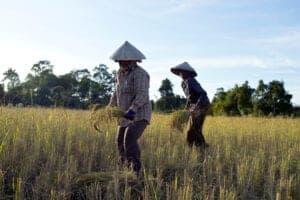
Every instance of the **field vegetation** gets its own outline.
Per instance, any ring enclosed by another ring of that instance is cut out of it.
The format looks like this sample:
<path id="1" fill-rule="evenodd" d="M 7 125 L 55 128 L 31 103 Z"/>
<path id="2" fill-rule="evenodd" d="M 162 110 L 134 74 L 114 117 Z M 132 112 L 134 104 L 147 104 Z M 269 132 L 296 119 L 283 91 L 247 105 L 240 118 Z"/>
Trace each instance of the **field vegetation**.
<path id="1" fill-rule="evenodd" d="M 191 149 L 186 145 L 184 133 L 170 127 L 172 116 L 154 113 L 151 124 L 147 129 L 139 141 L 142 152 L 143 173 L 141 178 L 136 178 L 133 173 L 125 169 L 118 169 L 116 154 L 116 121 L 103 117 L 96 125 L 98 130 L 94 130 L 95 125 L 91 118 L 91 111 L 84 111 L 60 109 L 25 108 L 8 108 L 0 107 L 0 199 L 177 199 L 181 200 L 188 199 L 300 199 L 300 119 L 285 118 L 225 117 L 208 117 L 204 125 L 204 134 L 211 147 L 205 152 L 201 152 L 195 148 Z"/>

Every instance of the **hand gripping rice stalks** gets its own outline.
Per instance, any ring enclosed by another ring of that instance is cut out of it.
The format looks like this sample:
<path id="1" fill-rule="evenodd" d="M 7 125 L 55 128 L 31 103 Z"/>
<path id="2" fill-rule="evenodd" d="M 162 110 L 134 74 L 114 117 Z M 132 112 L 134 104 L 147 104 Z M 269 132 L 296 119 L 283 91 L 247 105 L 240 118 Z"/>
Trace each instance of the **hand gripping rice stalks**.
<path id="1" fill-rule="evenodd" d="M 92 125 L 95 129 L 96 130 L 100 132 L 101 128 L 102 126 L 102 128 L 112 123 L 113 122 L 119 122 L 124 115 L 124 111 L 123 111 L 118 107 L 109 107 L 103 108 L 99 105 L 95 105 L 92 111 L 90 118 Z"/>

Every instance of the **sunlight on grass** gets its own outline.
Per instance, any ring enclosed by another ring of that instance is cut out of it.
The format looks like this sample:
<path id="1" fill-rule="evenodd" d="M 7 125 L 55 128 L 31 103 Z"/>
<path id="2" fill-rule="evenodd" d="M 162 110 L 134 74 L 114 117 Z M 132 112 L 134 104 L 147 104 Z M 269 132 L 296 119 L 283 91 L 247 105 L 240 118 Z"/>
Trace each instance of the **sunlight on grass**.
<path id="1" fill-rule="evenodd" d="M 201 152 L 196 149 L 190 149 L 185 143 L 185 134 L 175 129 L 170 129 L 170 115 L 153 114 L 152 122 L 139 141 L 142 151 L 143 175 L 138 179 L 129 171 L 119 171 L 117 166 L 116 149 L 116 126 L 117 120 L 110 120 L 104 119 L 97 122 L 97 128 L 102 131 L 95 131 L 90 118 L 91 111 L 81 111 L 58 109 L 17 108 L 0 108 L 0 196 L 9 199 L 23 199 L 27 198 L 40 199 L 99 199 L 103 198 L 116 199 L 241 199 L 300 199 L 300 119 L 280 118 L 226 117 L 208 117 L 204 125 L 204 134 L 210 147 L 206 153 Z"/>

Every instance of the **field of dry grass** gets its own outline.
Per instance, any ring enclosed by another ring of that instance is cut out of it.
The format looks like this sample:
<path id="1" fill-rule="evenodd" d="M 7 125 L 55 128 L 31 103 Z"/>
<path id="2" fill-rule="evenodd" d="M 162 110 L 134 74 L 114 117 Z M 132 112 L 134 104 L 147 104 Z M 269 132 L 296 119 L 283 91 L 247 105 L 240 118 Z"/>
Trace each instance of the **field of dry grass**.
<path id="1" fill-rule="evenodd" d="M 209 150 L 204 154 L 195 149 L 190 149 L 185 143 L 185 136 L 178 131 L 170 128 L 170 115 L 154 114 L 151 123 L 139 141 L 142 151 L 143 177 L 136 180 L 131 171 L 117 170 L 116 147 L 116 122 L 104 119 L 96 124 L 100 131 L 96 131 L 91 123 L 89 111 L 76 111 L 59 109 L 25 108 L 0 108 L 0 199 L 129 199 L 266 199 L 300 199 L 300 119 L 276 118 L 208 117 L 204 126 L 204 134 L 210 146 Z"/>

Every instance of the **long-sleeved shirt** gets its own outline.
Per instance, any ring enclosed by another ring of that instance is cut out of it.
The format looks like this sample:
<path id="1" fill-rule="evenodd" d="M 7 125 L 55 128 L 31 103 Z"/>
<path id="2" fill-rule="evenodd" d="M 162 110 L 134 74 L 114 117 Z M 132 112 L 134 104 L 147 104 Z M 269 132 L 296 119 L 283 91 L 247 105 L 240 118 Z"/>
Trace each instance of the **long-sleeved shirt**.
<path id="1" fill-rule="evenodd" d="M 192 104 L 197 104 L 197 102 L 199 106 L 203 105 L 207 105 L 209 104 L 209 100 L 206 92 L 196 80 L 195 78 L 191 77 L 190 78 L 184 79 L 182 82 L 182 87 L 187 99 L 187 107 L 188 107 Z"/>
<path id="2" fill-rule="evenodd" d="M 120 69 L 117 74 L 116 87 L 115 91 L 114 91 L 109 104 L 111 106 L 117 106 L 121 108 L 125 112 L 129 110 L 129 109 L 133 110 L 136 114 L 134 120 L 135 121 L 146 120 L 149 124 L 151 117 L 151 104 L 149 98 L 149 83 L 150 79 L 148 73 L 144 69 L 139 66 L 134 66 L 131 70 L 127 72 L 122 72 Z M 121 119 L 120 126 L 125 127 L 129 125 L 132 121 L 125 119 Z"/>

